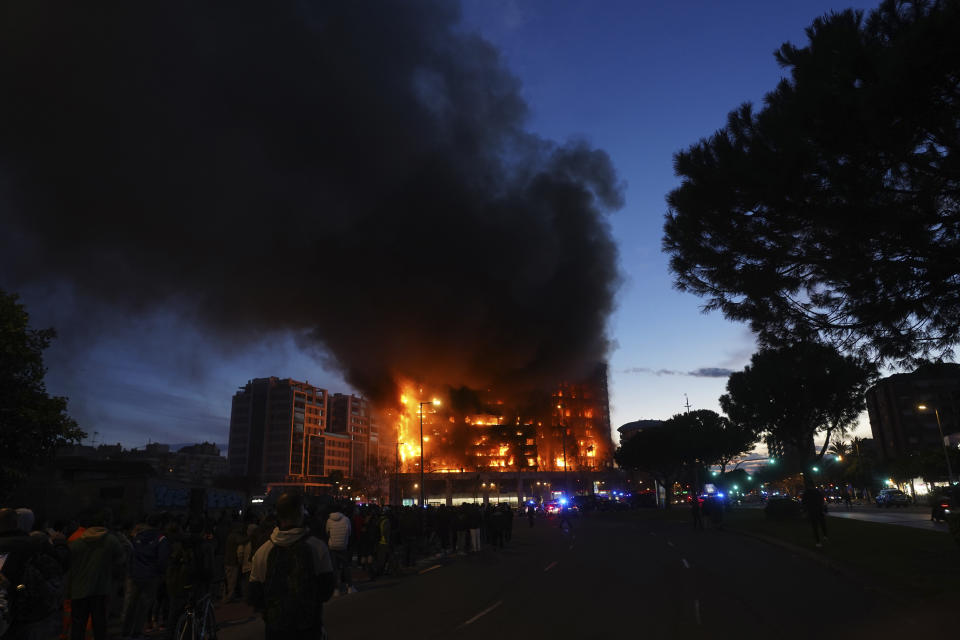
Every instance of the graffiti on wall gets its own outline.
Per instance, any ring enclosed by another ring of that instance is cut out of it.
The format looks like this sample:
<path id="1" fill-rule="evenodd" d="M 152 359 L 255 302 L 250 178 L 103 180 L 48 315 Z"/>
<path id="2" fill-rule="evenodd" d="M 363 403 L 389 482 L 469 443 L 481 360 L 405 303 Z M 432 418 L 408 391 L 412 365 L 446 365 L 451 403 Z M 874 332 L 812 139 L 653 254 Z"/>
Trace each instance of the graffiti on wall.
<path id="1" fill-rule="evenodd" d="M 189 507 L 191 491 L 191 487 L 173 486 L 160 483 L 156 483 L 153 488 L 154 492 L 154 507 L 160 509 L 185 509 Z M 244 505 L 244 497 L 242 493 L 228 490 L 207 488 L 205 492 L 206 496 L 206 508 L 210 510 L 215 509 L 241 509 Z"/>

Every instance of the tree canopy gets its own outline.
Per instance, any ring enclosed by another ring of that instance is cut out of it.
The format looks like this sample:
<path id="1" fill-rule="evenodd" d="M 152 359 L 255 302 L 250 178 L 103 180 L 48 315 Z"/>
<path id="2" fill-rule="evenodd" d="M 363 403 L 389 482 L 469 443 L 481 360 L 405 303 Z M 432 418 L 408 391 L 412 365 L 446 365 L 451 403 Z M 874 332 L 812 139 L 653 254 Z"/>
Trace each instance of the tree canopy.
<path id="1" fill-rule="evenodd" d="M 617 463 L 621 468 L 639 470 L 650 474 L 664 487 L 666 494 L 666 505 L 668 509 L 671 502 L 672 485 L 679 477 L 690 458 L 690 454 L 683 429 L 676 429 L 672 419 L 666 421 L 660 426 L 646 428 L 636 433 L 618 447 L 614 456 Z"/>
<path id="2" fill-rule="evenodd" d="M 48 396 L 44 382 L 45 370 L 42 353 L 56 335 L 53 329 L 30 329 L 28 313 L 15 296 L 0 290 L 0 495 L 10 491 L 36 467 L 51 457 L 57 446 L 82 439 L 86 435 L 66 413 L 67 398 Z"/>
<path id="3" fill-rule="evenodd" d="M 670 502 L 669 489 L 686 469 L 701 470 L 716 464 L 726 465 L 733 458 L 749 450 L 756 440 L 755 432 L 746 427 L 733 422 L 711 410 L 699 410 L 675 415 L 660 426 L 651 427 L 638 432 L 617 449 L 615 457 L 621 467 L 641 470 L 651 474 L 668 490 L 666 503 Z M 700 484 L 701 478 L 697 477 L 696 484 Z"/>
<path id="4" fill-rule="evenodd" d="M 759 112 L 748 102 L 730 113 L 725 127 L 675 156 L 675 170 L 682 184 L 669 194 L 663 244 L 677 288 L 705 297 L 705 310 L 720 310 L 727 318 L 748 322 L 766 346 L 779 344 L 785 338 L 813 337 L 893 363 L 951 354 L 960 337 L 960 39 L 960 1 L 886 0 L 866 17 L 861 11 L 847 10 L 817 19 L 807 30 L 807 46 L 783 45 L 774 56 L 789 73 L 766 98 Z"/>
<path id="5" fill-rule="evenodd" d="M 763 349 L 752 356 L 751 362 L 743 371 L 733 373 L 728 380 L 727 393 L 720 397 L 720 405 L 731 420 L 782 445 L 791 463 L 806 465 L 814 459 L 822 457 L 830 443 L 831 436 L 842 434 L 853 425 L 865 407 L 864 392 L 875 377 L 875 368 L 852 356 L 841 355 L 834 347 L 817 343 L 802 342 L 789 346 Z M 826 438 L 818 453 L 814 453 L 814 437 L 822 433 Z"/>

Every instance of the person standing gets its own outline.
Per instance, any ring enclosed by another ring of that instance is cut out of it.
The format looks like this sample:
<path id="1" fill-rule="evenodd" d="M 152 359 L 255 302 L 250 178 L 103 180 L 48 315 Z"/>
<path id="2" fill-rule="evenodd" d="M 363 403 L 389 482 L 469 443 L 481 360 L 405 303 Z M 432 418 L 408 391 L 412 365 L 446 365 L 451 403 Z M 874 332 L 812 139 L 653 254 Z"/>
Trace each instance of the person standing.
<path id="1" fill-rule="evenodd" d="M 696 530 L 703 530 L 704 526 L 702 512 L 701 498 L 698 496 L 694 496 L 691 503 L 691 512 L 695 531 Z"/>
<path id="2" fill-rule="evenodd" d="M 353 587 L 351 577 L 351 555 L 349 549 L 352 528 L 350 520 L 343 512 L 341 507 L 330 514 L 325 524 L 325 529 L 337 583 L 335 594 L 357 592 Z"/>
<path id="3" fill-rule="evenodd" d="M 98 514 L 88 518 L 83 535 L 69 544 L 70 556 L 70 567 L 67 584 L 67 594 L 72 602 L 71 640 L 83 640 L 87 622 L 91 620 L 95 640 L 107 640 L 107 600 L 113 589 L 113 575 L 117 568 L 123 565 L 125 558 L 124 548 L 114 535 L 107 530 L 104 515 Z"/>
<path id="4" fill-rule="evenodd" d="M 335 580 L 328 546 L 303 526 L 303 499 L 299 494 L 285 493 L 276 502 L 278 525 L 268 540 L 255 552 L 250 580 L 250 604 L 262 614 L 265 627 L 265 640 L 311 640 L 324 637 L 322 611 L 322 605 L 332 596 Z"/>
<path id="5" fill-rule="evenodd" d="M 7 626 L 6 635 L 2 634 L 5 640 L 45 640 L 56 637 L 59 626 L 61 602 L 63 597 L 64 571 L 68 561 L 68 552 L 63 536 L 50 536 L 41 532 L 30 532 L 22 526 L 32 527 L 32 521 L 27 523 L 11 508 L 0 509 L 0 582 L 6 585 L 6 594 L 0 615 Z M 17 589 L 21 585 L 26 588 Z"/>
<path id="6" fill-rule="evenodd" d="M 475 553 L 481 551 L 480 530 L 482 520 L 481 507 L 472 504 L 467 513 L 467 527 L 469 531 L 471 553 Z"/>
<path id="7" fill-rule="evenodd" d="M 170 552 L 168 539 L 160 530 L 160 517 L 152 514 L 132 539 L 133 551 L 129 576 L 132 590 L 130 609 L 123 622 L 121 636 L 134 638 L 142 636 L 147 617 L 153 605 L 165 571 Z"/>
<path id="8" fill-rule="evenodd" d="M 814 533 L 815 545 L 818 548 L 822 548 L 821 535 L 822 530 L 822 540 L 827 541 L 827 531 L 825 517 L 825 507 L 823 494 L 814 486 L 810 486 L 804 491 L 801 502 Z"/>

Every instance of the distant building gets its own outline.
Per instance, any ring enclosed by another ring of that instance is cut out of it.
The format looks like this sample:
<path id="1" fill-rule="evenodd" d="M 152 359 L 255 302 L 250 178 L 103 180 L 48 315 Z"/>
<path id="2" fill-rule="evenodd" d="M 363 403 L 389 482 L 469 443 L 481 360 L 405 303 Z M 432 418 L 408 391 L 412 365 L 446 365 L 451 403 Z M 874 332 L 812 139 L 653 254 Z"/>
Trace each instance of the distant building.
<path id="1" fill-rule="evenodd" d="M 883 379 L 866 392 L 866 399 L 871 428 L 881 459 L 893 459 L 924 448 L 941 446 L 941 438 L 934 409 L 938 413 L 944 436 L 956 438 L 960 428 L 958 409 L 960 405 L 960 364 L 948 363 L 930 363 L 919 366 L 913 373 L 896 374 Z M 919 405 L 926 405 L 926 410 L 919 409 Z"/>
<path id="2" fill-rule="evenodd" d="M 657 428 L 664 425 L 666 421 L 653 419 L 639 420 L 624 424 L 617 429 L 620 434 L 620 441 L 621 445 L 640 432 L 650 428 Z"/>
<path id="3" fill-rule="evenodd" d="M 228 450 L 228 462 L 231 475 L 246 476 L 257 484 L 302 482 L 325 475 L 323 470 L 326 465 L 311 447 L 326 451 L 327 447 L 318 444 L 327 428 L 327 391 L 296 380 L 271 377 L 251 380 L 234 395 L 232 404 Z"/>

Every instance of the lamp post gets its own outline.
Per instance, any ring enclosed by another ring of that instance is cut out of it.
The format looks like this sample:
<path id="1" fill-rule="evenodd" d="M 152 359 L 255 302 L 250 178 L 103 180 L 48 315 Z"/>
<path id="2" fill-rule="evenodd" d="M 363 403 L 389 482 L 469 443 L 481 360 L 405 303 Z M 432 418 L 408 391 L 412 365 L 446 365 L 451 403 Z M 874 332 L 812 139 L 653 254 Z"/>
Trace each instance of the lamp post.
<path id="1" fill-rule="evenodd" d="M 400 466 L 399 451 L 399 447 L 405 443 L 397 441 L 396 446 L 395 480 L 396 490 L 399 495 L 394 497 L 400 497 L 401 499 L 400 503 L 402 507 L 402 494 L 400 483 Z"/>
<path id="2" fill-rule="evenodd" d="M 424 459 L 423 436 L 423 409 L 424 405 L 431 405 L 438 406 L 441 404 L 439 399 L 433 399 L 432 401 L 424 402 L 419 402 L 420 426 L 420 499 L 420 506 L 422 509 L 425 505 L 424 496 Z"/>
<path id="3" fill-rule="evenodd" d="M 569 484 L 567 471 L 568 467 L 565 447 L 566 435 L 566 427 L 564 423 L 564 415 L 563 404 L 561 403 L 556 406 L 560 412 L 560 422 L 562 443 L 563 461 L 564 489 L 565 494 L 569 494 Z"/>
<path id="4" fill-rule="evenodd" d="M 954 484 L 954 478 L 949 458 L 949 455 L 945 441 L 938 410 L 936 407 L 933 407 L 940 437 L 941 444 L 944 453 L 947 469 L 949 482 L 951 486 Z M 924 404 L 917 405 L 917 410 L 924 411 L 928 410 L 928 406 Z"/>

